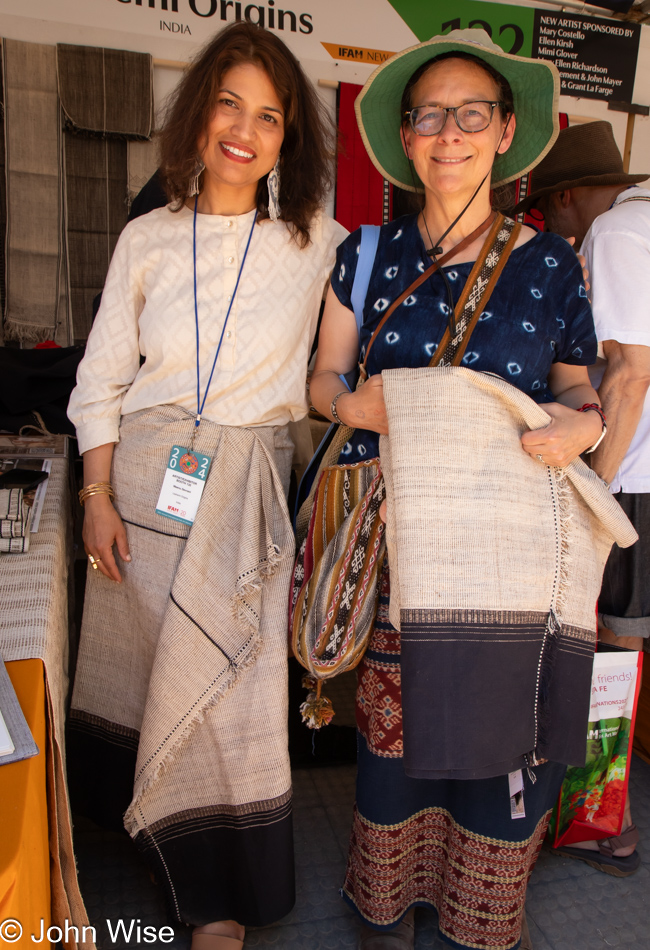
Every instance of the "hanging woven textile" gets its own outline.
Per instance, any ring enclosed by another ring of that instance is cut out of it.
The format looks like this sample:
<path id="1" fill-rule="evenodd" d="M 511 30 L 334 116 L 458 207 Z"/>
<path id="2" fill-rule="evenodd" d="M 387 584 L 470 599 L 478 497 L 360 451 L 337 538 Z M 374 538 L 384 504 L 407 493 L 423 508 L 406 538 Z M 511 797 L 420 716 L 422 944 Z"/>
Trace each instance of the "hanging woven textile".
<path id="1" fill-rule="evenodd" d="M 67 198 L 67 239 L 68 243 L 71 303 L 74 342 L 81 343 L 87 338 L 92 322 L 93 300 L 101 291 L 117 239 L 126 223 L 130 201 L 128 147 L 132 143 L 149 150 L 153 124 L 152 60 L 151 55 L 127 51 L 60 44 L 56 48 L 57 73 L 64 124 L 64 162 Z"/>
<path id="2" fill-rule="evenodd" d="M 62 344 L 69 342 L 69 305 L 67 295 L 67 271 L 65 254 L 64 211 L 60 156 L 61 138 L 55 47 L 3 39 L 3 54 L 7 199 L 6 278 L 6 305 L 4 319 L 4 338 L 28 345 L 50 338 Z"/>

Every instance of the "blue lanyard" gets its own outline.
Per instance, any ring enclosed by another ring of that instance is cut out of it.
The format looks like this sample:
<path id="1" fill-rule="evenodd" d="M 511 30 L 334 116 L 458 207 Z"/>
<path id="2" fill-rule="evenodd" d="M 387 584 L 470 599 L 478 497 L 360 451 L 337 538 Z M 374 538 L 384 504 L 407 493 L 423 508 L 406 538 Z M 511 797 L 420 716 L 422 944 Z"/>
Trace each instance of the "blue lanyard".
<path id="1" fill-rule="evenodd" d="M 195 198 L 193 225 L 193 264 L 194 286 L 194 301 L 196 336 L 196 364 L 197 386 L 197 414 L 193 437 L 200 424 L 203 411 L 215 369 L 228 321 L 240 281 L 256 221 L 257 215 L 256 211 L 238 274 L 236 283 L 227 312 L 206 388 L 202 400 L 200 394 L 199 334 L 198 304 L 197 285 L 197 251 L 196 230 L 198 194 Z"/>

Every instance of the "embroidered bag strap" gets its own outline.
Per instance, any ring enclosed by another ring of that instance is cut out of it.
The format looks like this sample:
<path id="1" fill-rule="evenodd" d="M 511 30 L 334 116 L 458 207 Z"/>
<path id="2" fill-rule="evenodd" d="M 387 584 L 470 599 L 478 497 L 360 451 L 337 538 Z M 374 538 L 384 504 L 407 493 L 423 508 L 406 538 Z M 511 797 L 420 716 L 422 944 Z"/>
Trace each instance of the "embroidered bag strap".
<path id="1" fill-rule="evenodd" d="M 383 316 L 371 337 L 365 352 L 363 361 L 360 367 L 360 383 L 364 382 L 367 377 L 366 365 L 371 348 L 375 340 L 387 321 L 397 308 L 425 281 L 438 269 L 467 247 L 479 236 L 487 230 L 496 218 L 497 213 L 493 212 L 484 222 L 462 241 L 450 250 L 415 279 L 391 305 Z"/>
<path id="2" fill-rule="evenodd" d="M 471 271 L 455 309 L 456 327 L 453 339 L 448 326 L 429 365 L 431 367 L 442 365 L 460 365 L 471 335 L 488 301 L 515 244 L 522 225 L 511 219 L 498 214 L 492 225 L 479 255 Z"/>

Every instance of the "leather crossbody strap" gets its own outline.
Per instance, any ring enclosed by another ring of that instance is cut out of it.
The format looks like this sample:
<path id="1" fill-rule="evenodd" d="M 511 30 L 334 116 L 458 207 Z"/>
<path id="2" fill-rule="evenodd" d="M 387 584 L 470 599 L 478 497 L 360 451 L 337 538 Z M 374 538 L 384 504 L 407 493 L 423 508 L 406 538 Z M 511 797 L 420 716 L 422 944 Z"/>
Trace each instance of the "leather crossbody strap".
<path id="1" fill-rule="evenodd" d="M 398 307 L 425 281 L 441 266 L 443 266 L 455 256 L 471 244 L 474 240 L 488 229 L 495 221 L 497 214 L 493 211 L 484 222 L 462 241 L 435 262 L 413 281 L 407 288 L 390 306 L 380 321 L 372 335 L 367 346 L 363 361 L 360 366 L 360 382 L 364 382 L 367 377 L 366 365 L 370 351 L 375 340 L 387 321 Z"/>
<path id="2" fill-rule="evenodd" d="M 490 297 L 520 233 L 522 225 L 509 218 L 498 215 L 492 225 L 479 255 L 469 275 L 455 309 L 456 328 L 453 339 L 448 326 L 429 365 L 431 367 L 443 365 L 460 365 L 472 333 Z"/>

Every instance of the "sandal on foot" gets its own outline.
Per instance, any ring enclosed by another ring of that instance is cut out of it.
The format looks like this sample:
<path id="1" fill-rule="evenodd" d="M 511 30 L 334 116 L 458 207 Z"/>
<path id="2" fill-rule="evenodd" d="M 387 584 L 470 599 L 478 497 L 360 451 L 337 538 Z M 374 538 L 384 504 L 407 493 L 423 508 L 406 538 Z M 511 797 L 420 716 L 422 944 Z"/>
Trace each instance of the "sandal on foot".
<path id="1" fill-rule="evenodd" d="M 414 950 L 414 909 L 410 909 L 399 923 L 389 931 L 380 931 L 363 925 L 357 950 Z"/>
<path id="2" fill-rule="evenodd" d="M 552 854 L 581 860 L 596 869 L 617 877 L 626 877 L 635 873 L 639 868 L 641 861 L 640 856 L 636 850 L 626 857 L 617 857 L 612 853 L 619 848 L 635 845 L 639 842 L 639 834 L 635 824 L 633 824 L 619 836 L 602 839 L 596 842 L 598 846 L 598 851 L 580 848 L 562 846 L 551 850 Z"/>
<path id="3" fill-rule="evenodd" d="M 244 942 L 234 937 L 223 935 L 204 933 L 192 935 L 191 950 L 243 950 Z"/>
<path id="4" fill-rule="evenodd" d="M 244 940 L 233 936 L 224 934 L 218 934 L 207 931 L 200 927 L 196 927 L 192 933 L 191 950 L 243 950 L 244 944 Z"/>

